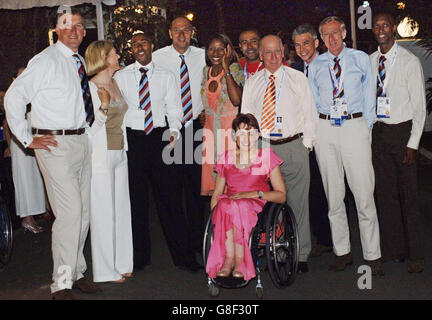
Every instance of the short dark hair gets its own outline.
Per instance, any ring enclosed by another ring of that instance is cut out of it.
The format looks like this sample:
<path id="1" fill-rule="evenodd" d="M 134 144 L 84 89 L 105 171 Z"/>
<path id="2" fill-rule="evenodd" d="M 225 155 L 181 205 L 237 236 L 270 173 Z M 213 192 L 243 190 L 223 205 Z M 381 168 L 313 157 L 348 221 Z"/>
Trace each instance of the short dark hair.
<path id="1" fill-rule="evenodd" d="M 313 27 L 309 24 L 304 24 L 297 26 L 294 30 L 292 34 L 292 40 L 294 41 L 295 36 L 301 35 L 302 34 L 309 33 L 312 37 L 313 39 L 317 39 L 318 37 L 318 35 L 314 27 Z"/>
<path id="2" fill-rule="evenodd" d="M 144 37 L 153 44 L 154 38 L 153 34 L 139 30 L 135 30 L 129 40 L 131 41 L 135 36 L 142 35 Z"/>
<path id="3" fill-rule="evenodd" d="M 255 33 L 258 37 L 259 38 L 261 38 L 261 34 L 260 33 L 257 29 L 251 29 L 253 28 L 249 29 L 246 29 L 240 32 L 239 37 L 239 41 L 242 34 L 247 32 L 251 32 Z"/>
<path id="4" fill-rule="evenodd" d="M 247 129 L 251 129 L 252 128 L 257 129 L 259 133 L 261 131 L 260 130 L 258 122 L 255 116 L 251 113 L 245 114 L 239 113 L 233 121 L 232 124 L 232 128 L 233 132 L 236 132 L 239 128 L 240 124 L 243 123 L 245 124 Z"/>
<path id="5" fill-rule="evenodd" d="M 219 33 L 217 33 L 210 37 L 208 42 L 207 43 L 205 51 L 205 58 L 207 66 L 211 66 L 212 65 L 210 60 L 208 56 L 208 50 L 210 45 L 212 41 L 217 40 L 221 41 L 224 45 L 225 49 L 228 45 L 230 45 L 232 50 L 231 57 L 229 64 L 231 64 L 238 61 L 234 51 L 234 48 L 231 41 L 227 35 Z"/>
<path id="6" fill-rule="evenodd" d="M 373 21 L 375 24 L 376 19 L 380 16 L 384 16 L 388 18 L 390 22 L 393 26 L 396 25 L 396 21 L 394 17 L 391 13 L 387 12 L 378 12 L 378 13 L 374 15 Z"/>

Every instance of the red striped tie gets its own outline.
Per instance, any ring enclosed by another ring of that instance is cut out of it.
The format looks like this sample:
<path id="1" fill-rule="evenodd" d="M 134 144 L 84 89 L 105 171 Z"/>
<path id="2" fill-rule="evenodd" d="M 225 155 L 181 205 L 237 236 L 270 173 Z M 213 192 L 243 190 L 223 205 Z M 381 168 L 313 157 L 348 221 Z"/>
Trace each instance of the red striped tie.
<path id="1" fill-rule="evenodd" d="M 261 129 L 264 133 L 269 134 L 274 131 L 275 125 L 275 116 L 276 98 L 275 79 L 275 75 L 270 75 L 269 80 L 268 86 L 267 86 L 264 98 L 262 113 Z"/>

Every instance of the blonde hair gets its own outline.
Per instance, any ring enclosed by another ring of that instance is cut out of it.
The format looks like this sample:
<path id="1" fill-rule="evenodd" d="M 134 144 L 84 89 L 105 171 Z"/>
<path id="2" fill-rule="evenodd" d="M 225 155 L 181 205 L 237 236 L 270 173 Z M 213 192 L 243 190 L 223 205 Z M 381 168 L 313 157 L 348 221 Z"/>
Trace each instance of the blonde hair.
<path id="1" fill-rule="evenodd" d="M 111 41 L 103 40 L 98 40 L 91 43 L 88 47 L 85 52 L 85 59 L 87 70 L 86 68 L 87 75 L 91 76 L 100 72 L 107 68 L 105 61 L 106 58 L 114 47 Z"/>

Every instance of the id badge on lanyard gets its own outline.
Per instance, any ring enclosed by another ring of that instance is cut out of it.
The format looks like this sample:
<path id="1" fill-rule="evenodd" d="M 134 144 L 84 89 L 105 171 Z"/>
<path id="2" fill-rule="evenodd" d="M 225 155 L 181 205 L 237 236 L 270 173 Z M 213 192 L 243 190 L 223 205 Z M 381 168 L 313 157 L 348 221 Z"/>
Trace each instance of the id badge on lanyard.
<path id="1" fill-rule="evenodd" d="M 274 131 L 271 133 L 270 134 L 271 137 L 282 137 L 283 135 L 283 117 L 281 116 L 276 116 L 275 127 Z"/>
<path id="2" fill-rule="evenodd" d="M 377 100 L 377 118 L 390 118 L 390 111 L 391 99 L 388 97 L 378 97 Z"/>
<path id="3" fill-rule="evenodd" d="M 333 90 L 334 96 L 333 103 L 330 107 L 330 120 L 332 126 L 341 126 L 344 121 L 348 119 L 347 102 L 346 98 L 336 98 L 339 94 L 339 93 L 343 91 L 343 83 L 344 73 L 343 71 L 337 83 L 336 82 L 336 77 L 329 63 L 329 71 L 332 83 Z"/>

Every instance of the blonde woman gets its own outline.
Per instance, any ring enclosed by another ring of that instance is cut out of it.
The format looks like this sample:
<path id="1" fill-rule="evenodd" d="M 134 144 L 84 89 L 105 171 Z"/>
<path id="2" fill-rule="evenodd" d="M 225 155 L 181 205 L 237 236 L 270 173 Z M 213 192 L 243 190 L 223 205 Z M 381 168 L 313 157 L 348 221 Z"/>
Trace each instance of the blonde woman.
<path id="1" fill-rule="evenodd" d="M 88 76 L 94 75 L 89 84 L 93 102 L 95 116 L 95 120 L 89 132 L 90 140 L 92 144 L 91 212 L 91 241 L 93 265 L 93 277 L 95 282 L 113 282 L 120 283 L 124 282 L 126 277 L 131 277 L 133 268 L 133 256 L 131 216 L 128 175 L 127 146 L 124 117 L 128 107 L 118 86 L 112 76 L 119 68 L 119 56 L 111 42 L 102 40 L 91 43 L 85 53 Z"/>

